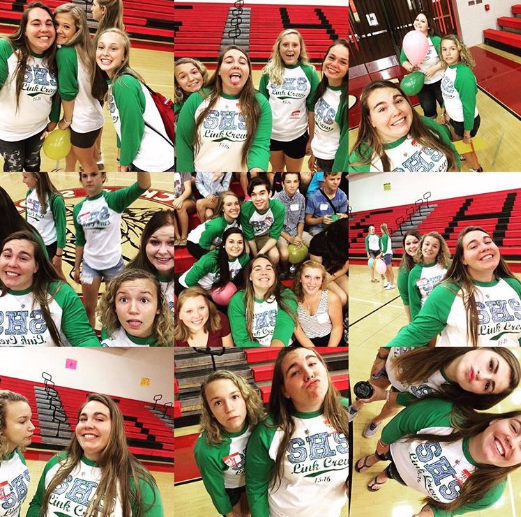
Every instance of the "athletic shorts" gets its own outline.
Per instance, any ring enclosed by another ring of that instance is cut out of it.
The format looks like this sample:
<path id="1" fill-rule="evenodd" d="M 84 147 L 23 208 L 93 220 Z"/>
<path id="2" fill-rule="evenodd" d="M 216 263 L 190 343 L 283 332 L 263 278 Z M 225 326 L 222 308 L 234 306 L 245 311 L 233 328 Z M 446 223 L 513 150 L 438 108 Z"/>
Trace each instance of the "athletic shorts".
<path id="1" fill-rule="evenodd" d="M 303 158 L 306 154 L 306 148 L 309 138 L 307 131 L 300 137 L 292 141 L 286 142 L 279 141 L 275 140 L 270 140 L 270 151 L 283 151 L 285 155 L 291 158 L 295 159 L 299 159 Z"/>
<path id="2" fill-rule="evenodd" d="M 459 137 L 463 137 L 464 131 L 464 123 L 462 122 L 455 121 L 451 119 L 449 123 L 454 129 L 455 134 Z M 480 126 L 480 117 L 478 114 L 474 120 L 474 126 L 470 133 L 471 137 L 474 137 L 477 133 Z"/>
<path id="3" fill-rule="evenodd" d="M 93 146 L 97 138 L 101 131 L 101 128 L 90 132 L 84 133 L 76 133 L 71 127 L 71 144 L 76 147 L 81 148 L 89 148 Z"/>

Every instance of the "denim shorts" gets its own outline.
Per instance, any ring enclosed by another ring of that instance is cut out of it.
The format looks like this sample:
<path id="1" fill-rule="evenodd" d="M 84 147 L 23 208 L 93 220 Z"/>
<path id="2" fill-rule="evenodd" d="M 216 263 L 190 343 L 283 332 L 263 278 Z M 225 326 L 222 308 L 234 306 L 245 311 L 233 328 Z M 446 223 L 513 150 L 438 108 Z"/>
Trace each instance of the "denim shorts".
<path id="1" fill-rule="evenodd" d="M 83 261 L 83 266 L 81 274 L 81 279 L 82 283 L 91 284 L 93 278 L 102 277 L 107 281 L 111 280 L 124 270 L 124 265 L 122 256 L 117 264 L 117 265 L 107 269 L 103 270 L 97 270 L 92 268 L 88 265 L 86 261 Z"/>

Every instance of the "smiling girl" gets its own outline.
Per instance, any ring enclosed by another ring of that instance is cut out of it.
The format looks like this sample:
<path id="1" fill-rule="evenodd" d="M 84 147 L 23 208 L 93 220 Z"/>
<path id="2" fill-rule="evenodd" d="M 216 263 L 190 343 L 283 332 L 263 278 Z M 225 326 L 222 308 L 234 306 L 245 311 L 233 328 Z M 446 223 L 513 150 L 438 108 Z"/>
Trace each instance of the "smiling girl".
<path id="1" fill-rule="evenodd" d="M 54 14 L 57 37 L 56 41 L 59 47 L 57 54 L 59 92 L 63 107 L 63 116 L 58 125 L 61 130 L 70 126 L 72 149 L 66 159 L 66 171 L 74 171 L 76 159 L 80 162 L 81 167 L 87 171 L 98 171 L 94 151 L 94 145 L 104 123 L 102 108 L 100 102 L 107 90 L 106 84 L 96 66 L 94 48 L 89 33 L 85 11 L 74 4 L 70 3 L 57 6 Z"/>
<path id="2" fill-rule="evenodd" d="M 459 156 L 450 140 L 450 135 L 446 127 L 440 125 L 428 118 L 420 116 L 414 109 L 408 98 L 396 84 L 389 81 L 377 80 L 366 86 L 361 95 L 361 111 L 360 126 L 357 138 L 350 155 L 348 172 L 387 172 L 391 171 L 440 172 L 459 170 L 460 165 Z"/>
<path id="3" fill-rule="evenodd" d="M 267 255 L 259 254 L 249 263 L 245 272 L 246 288 L 237 292 L 231 299 L 228 310 L 231 323 L 234 345 L 240 347 L 277 347 L 286 346 L 291 343 L 291 339 L 297 319 L 296 315 L 297 305 L 294 293 L 283 286 L 276 274 L 274 265 Z"/>
<path id="4" fill-rule="evenodd" d="M 441 58 L 446 67 L 445 74 L 441 82 L 441 88 L 445 105 L 445 118 L 449 126 L 453 142 L 461 140 L 466 144 L 470 144 L 472 137 L 476 135 L 480 125 L 480 118 L 477 107 L 476 99 L 478 90 L 476 78 L 471 69 L 474 67 L 475 63 L 471 53 L 467 46 L 456 35 L 447 35 L 441 39 Z M 470 172 L 483 172 L 476 155 L 473 151 L 464 154 L 471 168 Z"/>
<path id="5" fill-rule="evenodd" d="M 427 298 L 434 288 L 443 278 L 450 263 L 450 251 L 443 237 L 438 232 L 432 232 L 423 235 L 418 246 L 414 259 L 417 263 L 410 272 L 408 279 L 408 294 L 410 315 L 412 321 L 416 317 Z"/>
<path id="6" fill-rule="evenodd" d="M 4 159 L 4 172 L 23 171 L 31 171 L 36 172 L 40 170 L 40 151 L 45 133 L 54 129 L 59 119 L 59 106 L 56 100 L 57 86 L 55 57 L 56 49 L 55 39 L 56 35 L 51 10 L 41 2 L 30 2 L 26 7 L 21 18 L 19 28 L 12 34 L 4 38 L 0 38 L 0 121 L 0 153 Z"/>
<path id="7" fill-rule="evenodd" d="M 291 346 L 280 351 L 275 364 L 268 409 L 268 418 L 257 426 L 250 439 L 246 455 L 246 489 L 252 517 L 289 517 L 340 517 L 342 509 L 347 500 L 347 482 L 349 474 L 349 450 L 347 413 L 345 408 L 347 401 L 341 397 L 334 387 L 323 359 L 315 350 Z"/>
<path id="8" fill-rule="evenodd" d="M 32 423 L 32 413 L 27 398 L 17 393 L 6 390 L 0 390 L 0 476 L 6 486 L 16 488 L 10 490 L 8 498 L 9 502 L 7 508 L 0 506 L 0 517 L 19 516 L 21 507 L 27 497 L 30 474 L 23 453 L 26 447 L 30 445 L 32 437 L 35 431 L 35 427 Z"/>
<path id="9" fill-rule="evenodd" d="M 115 515 L 123 517 L 164 517 L 164 512 L 160 494 L 155 481 L 150 473 L 129 451 L 125 434 L 125 424 L 122 412 L 118 406 L 110 397 L 96 393 L 88 395 L 87 400 L 78 410 L 78 422 L 66 450 L 53 457 L 45 466 L 36 492 L 30 505 L 27 517 L 76 517 L 80 515 L 95 515 L 99 517 L 111 517 Z M 70 498 L 69 492 L 63 487 L 88 486 L 89 490 L 82 491 L 82 497 Z"/>
<path id="10" fill-rule="evenodd" d="M 324 58 L 322 68 L 323 75 L 315 93 L 313 101 L 314 105 L 314 136 L 311 142 L 312 154 L 308 163 L 311 171 L 336 172 L 344 171 L 342 167 L 347 157 L 347 135 L 348 131 L 347 116 L 347 86 L 349 63 L 348 41 L 344 39 L 338 39 L 331 44 Z"/>
<path id="11" fill-rule="evenodd" d="M 177 301 L 177 311 L 175 315 L 175 347 L 193 347 L 197 348 L 208 347 L 230 347 L 234 346 L 232 341 L 229 321 L 226 315 L 218 311 L 215 305 L 208 297 L 206 292 L 200 286 L 194 286 L 181 291 Z"/>
<path id="12" fill-rule="evenodd" d="M 411 230 L 406 233 L 402 241 L 402 257 L 399 269 L 397 284 L 398 290 L 403 303 L 408 322 L 410 322 L 411 318 L 409 306 L 408 287 L 408 280 L 410 272 L 415 265 L 414 258 L 421 239 L 421 234 L 415 230 Z"/>
<path id="13" fill-rule="evenodd" d="M 314 97 L 319 81 L 318 75 L 314 66 L 309 64 L 305 44 L 299 32 L 293 29 L 286 29 L 280 33 L 274 45 L 270 59 L 262 72 L 259 87 L 259 91 L 269 100 L 273 115 L 273 126 L 271 137 L 270 149 L 271 153 L 270 162 L 274 171 L 300 172 L 305 155 L 310 153 L 310 147 L 314 132 Z"/>
<path id="14" fill-rule="evenodd" d="M 231 227 L 237 227 L 240 214 L 240 202 L 238 196 L 234 192 L 228 191 L 220 194 L 217 206 L 213 217 L 195 228 L 188 234 L 187 245 L 187 249 L 192 256 L 198 259 L 216 247 L 220 245 L 224 231 Z"/>
<path id="15" fill-rule="evenodd" d="M 164 295 L 172 311 L 174 310 L 174 242 L 175 238 L 174 229 L 174 212 L 171 210 L 160 210 L 153 213 L 143 230 L 139 251 L 135 258 L 127 265 L 127 269 L 139 269 L 147 271 L 153 274 L 160 283 Z"/>
<path id="16" fill-rule="evenodd" d="M 181 58 L 174 62 L 174 80 L 175 98 L 174 109 L 176 121 L 181 109 L 188 98 L 191 94 L 200 90 L 205 87 L 208 81 L 208 71 L 204 64 L 195 59 L 189 58 Z"/>
<path id="17" fill-rule="evenodd" d="M 519 346 L 521 337 L 521 325 L 516 318 L 517 308 L 521 306 L 521 283 L 512 273 L 489 234 L 477 226 L 469 226 L 460 233 L 451 265 L 447 271 L 444 281 L 434 288 L 418 315 L 411 324 L 401 329 L 398 335 L 385 347 L 406 346 L 423 346 L 432 338 L 441 332 L 437 346 Z M 498 312 L 497 307 L 503 308 Z"/>
<path id="18" fill-rule="evenodd" d="M 98 307 L 98 313 L 102 326 L 102 346 L 111 347 L 146 346 L 173 346 L 174 342 L 172 315 L 162 291 L 160 284 L 152 274 L 138 269 L 127 269 L 111 281 L 101 298 Z"/>
<path id="19" fill-rule="evenodd" d="M 265 415 L 263 405 L 258 393 L 240 376 L 230 371 L 222 370 L 213 373 L 206 378 L 201 387 L 201 434 L 195 445 L 194 455 L 205 486 L 217 511 L 225 517 L 251 517 L 245 494 L 245 461 L 246 447 L 252 431 Z"/>
<path id="20" fill-rule="evenodd" d="M 253 86 L 251 62 L 247 54 L 242 48 L 232 45 L 223 49 L 218 58 L 217 69 L 209 81 L 208 86 L 190 96 L 180 112 L 176 135 L 176 145 L 178 156 L 177 170 L 183 172 L 248 172 L 260 172 L 267 171 L 269 159 L 269 140 L 271 132 L 272 119 L 271 110 L 267 101 Z"/>
<path id="21" fill-rule="evenodd" d="M 223 287 L 231 281 L 240 281 L 243 269 L 249 261 L 250 257 L 245 251 L 244 235 L 239 228 L 233 227 L 226 230 L 223 235 L 219 248 L 215 249 L 204 255 L 186 272 L 179 279 L 179 283 L 184 287 L 190 287 L 198 284 L 204 289 L 209 291 L 215 289 Z"/>
<path id="22" fill-rule="evenodd" d="M 436 399 L 419 401 L 406 408 L 385 427 L 374 454 L 377 460 L 392 461 L 385 470 L 376 476 L 367 486 L 370 491 L 379 491 L 389 478 L 422 493 L 426 504 L 415 516 L 420 517 L 464 514 L 471 511 L 484 510 L 498 501 L 503 493 L 508 475 L 521 465 L 521 413 L 517 411 L 506 413 L 479 413 L 467 407 L 454 404 L 450 401 Z M 443 464 L 443 475 L 437 478 L 441 460 Z"/>
<path id="23" fill-rule="evenodd" d="M 112 27 L 99 35 L 96 45 L 96 61 L 100 69 L 108 75 L 108 107 L 116 130 L 119 162 L 118 171 L 126 171 L 130 170 L 156 172 L 173 170 L 174 158 L 173 144 L 169 139 L 159 112 L 142 77 L 130 67 L 130 43 L 127 33 Z"/>

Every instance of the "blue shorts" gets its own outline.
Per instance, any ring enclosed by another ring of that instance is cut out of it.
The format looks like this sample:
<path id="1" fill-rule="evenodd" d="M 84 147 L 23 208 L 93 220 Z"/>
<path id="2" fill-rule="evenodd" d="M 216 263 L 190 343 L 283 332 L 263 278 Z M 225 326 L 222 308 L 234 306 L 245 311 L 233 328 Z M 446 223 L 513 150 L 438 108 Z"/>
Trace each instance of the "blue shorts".
<path id="1" fill-rule="evenodd" d="M 383 260 L 386 266 L 387 266 L 391 265 L 392 261 L 393 254 L 386 254 L 383 256 Z"/>
<path id="2" fill-rule="evenodd" d="M 110 281 L 120 273 L 123 271 L 124 267 L 122 256 L 117 264 L 117 265 L 107 269 L 103 270 L 97 270 L 90 267 L 84 260 L 81 275 L 81 279 L 82 283 L 92 283 L 92 279 L 101 277 L 105 279 L 105 281 Z"/>

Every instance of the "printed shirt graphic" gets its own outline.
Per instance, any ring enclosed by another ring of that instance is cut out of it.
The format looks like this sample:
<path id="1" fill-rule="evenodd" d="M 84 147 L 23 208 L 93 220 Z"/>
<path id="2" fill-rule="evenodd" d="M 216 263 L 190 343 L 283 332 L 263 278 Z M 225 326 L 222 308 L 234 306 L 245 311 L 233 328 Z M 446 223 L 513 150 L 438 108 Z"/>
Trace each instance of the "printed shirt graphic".
<path id="1" fill-rule="evenodd" d="M 87 198 L 74 207 L 73 218 L 76 231 L 76 245 L 84 247 L 84 259 L 93 269 L 102 270 L 116 266 L 121 257 L 121 212 L 147 190 L 141 188 L 136 183 L 128 187 L 111 192 L 104 191 L 96 196 Z"/>
<path id="2" fill-rule="evenodd" d="M 36 190 L 31 190 L 26 199 L 26 219 L 33 227 L 37 229 L 46 245 L 49 245 L 57 241 L 57 232 L 53 214 L 50 207 L 48 196 L 46 194 L 46 211 L 42 214 L 41 210 L 42 208 Z"/>
<path id="3" fill-rule="evenodd" d="M 347 499 L 346 483 L 349 473 L 349 445 L 347 437 L 333 428 L 320 411 L 309 413 L 295 413 L 293 417 L 296 426 L 283 459 L 283 474 L 280 485 L 270 486 L 270 476 L 282 438 L 282 430 L 270 428 L 264 423 L 259 424 L 253 434 L 247 451 L 246 486 L 252 517 L 339 517 L 341 510 Z"/>
<path id="4" fill-rule="evenodd" d="M 83 457 L 79 463 L 72 471 L 65 481 L 56 488 L 51 495 L 45 517 L 88 517 L 85 512 L 97 489 L 101 476 L 101 470 L 96 463 Z M 62 452 L 52 458 L 45 466 L 34 497 L 30 505 L 27 517 L 39 517 L 45 490 L 61 467 L 61 462 L 65 460 L 66 455 Z M 164 517 L 161 497 L 158 490 L 151 487 L 144 481 L 140 481 L 140 489 L 144 504 L 149 507 L 154 500 L 153 507 L 149 511 L 142 513 L 143 517 Z M 123 512 L 119 495 L 114 503 L 114 510 L 109 517 L 122 517 Z"/>
<path id="5" fill-rule="evenodd" d="M 2 461 L 0 465 L 0 517 L 20 517 L 20 509 L 28 494 L 28 487 L 30 480 L 30 475 L 23 456 L 21 452 L 16 450 L 10 454 L 8 458 Z"/>
<path id="6" fill-rule="evenodd" d="M 267 170 L 269 159 L 269 139 L 271 134 L 272 116 L 268 101 L 262 94 L 255 92 L 255 99 L 258 103 L 260 108 L 260 115 L 255 136 L 248 154 L 247 164 L 243 164 L 241 158 L 243 146 L 247 136 L 247 126 L 243 116 L 238 96 L 222 94 L 207 115 L 198 130 L 199 146 L 195 146 L 194 133 L 197 118 L 210 102 L 208 98 L 204 99 L 201 94 L 190 95 L 181 112 L 176 135 L 176 149 L 178 153 L 178 160 L 177 169 L 181 171 L 212 172 L 227 172 L 231 171 L 244 172 L 256 167 Z"/>
<path id="7" fill-rule="evenodd" d="M 19 98 L 19 107 L 15 101 L 17 97 L 16 90 L 16 71 L 19 60 L 18 51 L 14 51 L 9 42 L 2 38 L 0 44 L 0 140 L 11 141 L 20 141 L 35 135 L 46 127 L 53 105 L 53 97 L 57 91 L 57 79 L 44 64 L 42 56 L 34 55 L 29 56 L 24 80 Z"/>
<path id="8" fill-rule="evenodd" d="M 423 307 L 412 323 L 402 328 L 398 334 L 386 347 L 405 346 L 422 346 L 439 333 L 441 334 L 436 346 L 472 346 L 467 337 L 466 314 L 463 304 L 463 294 L 457 284 L 443 284 L 436 287 L 428 298 Z M 520 345 L 521 333 L 521 284 L 515 279 L 508 278 L 485 282 L 474 282 L 476 288 L 475 295 L 477 303 L 479 321 L 477 347 L 501 346 L 516 347 Z"/>
<path id="9" fill-rule="evenodd" d="M 476 78 L 470 68 L 466 65 L 460 64 L 450 66 L 446 69 L 445 74 L 441 82 L 441 89 L 446 110 L 451 119 L 460 122 L 464 122 L 464 129 L 469 130 L 473 128 L 475 117 L 479 114 L 476 103 L 477 87 Z"/>
<path id="10" fill-rule="evenodd" d="M 242 204 L 241 208 L 240 221 L 243 232 L 247 241 L 268 234 L 270 238 L 279 239 L 283 227 L 285 216 L 285 207 L 281 202 L 275 199 L 270 199 L 268 209 L 262 213 L 258 212 L 252 202 L 248 201 Z"/>
<path id="11" fill-rule="evenodd" d="M 40 306 L 34 301 L 34 297 L 30 288 L 23 291 L 10 291 L 0 298 L 0 346 L 58 346 L 51 339 L 51 335 L 43 317 Z M 81 301 L 78 296 L 69 285 L 61 282 L 52 282 L 48 290 L 55 298 L 48 304 L 51 316 L 60 334 L 63 346 L 99 346 L 99 342 L 88 321 L 86 313 Z"/>
<path id="12" fill-rule="evenodd" d="M 237 433 L 231 433 L 221 430 L 223 441 L 220 445 L 212 445 L 207 442 L 205 431 L 200 435 L 195 446 L 194 455 L 206 489 L 212 499 L 214 505 L 219 513 L 224 514 L 231 512 L 232 508 L 229 497 L 225 490 L 245 486 L 245 461 L 246 449 L 252 430 L 246 426 L 243 430 Z"/>
<path id="13" fill-rule="evenodd" d="M 321 98 L 317 102 L 314 109 L 315 117 L 315 132 L 311 147 L 314 156 L 326 160 L 333 160 L 339 147 L 340 135 L 340 126 L 335 120 L 340 104 L 340 98 L 344 85 L 337 87 L 328 87 Z"/>
<path id="14" fill-rule="evenodd" d="M 408 282 L 409 300 L 411 319 L 413 319 L 418 313 L 435 286 L 441 282 L 446 272 L 446 268 L 437 263 L 426 265 L 416 264 L 409 274 Z"/>
<path id="15" fill-rule="evenodd" d="M 391 172 L 446 172 L 448 167 L 448 162 L 446 156 L 440 151 L 425 147 L 408 135 L 393 144 L 386 145 L 386 152 L 391 162 Z"/>
<path id="16" fill-rule="evenodd" d="M 278 141 L 289 142 L 302 136 L 308 130 L 308 111 L 313 111 L 312 100 L 319 81 L 318 76 L 313 66 L 298 64 L 284 67 L 284 82 L 280 84 L 275 84 L 270 81 L 267 75 L 262 75 L 260 80 L 259 89 L 269 100 L 273 115 L 273 126 L 271 138 Z"/>
<path id="17" fill-rule="evenodd" d="M 386 370 L 389 380 L 394 388 L 401 392 L 407 391 L 417 398 L 423 398 L 425 397 L 441 391 L 441 386 L 450 382 L 445 378 L 439 369 L 435 372 L 427 379 L 423 382 L 411 385 L 408 385 L 401 382 L 396 378 L 396 370 L 393 366 L 393 362 L 388 359 L 386 365 Z"/>

